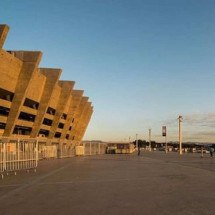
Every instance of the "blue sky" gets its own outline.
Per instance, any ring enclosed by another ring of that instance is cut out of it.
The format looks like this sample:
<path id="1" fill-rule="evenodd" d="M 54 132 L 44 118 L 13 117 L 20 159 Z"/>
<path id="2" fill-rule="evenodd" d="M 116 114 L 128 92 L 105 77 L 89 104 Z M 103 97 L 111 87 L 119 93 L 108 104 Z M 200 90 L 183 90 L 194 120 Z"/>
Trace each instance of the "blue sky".
<path id="1" fill-rule="evenodd" d="M 211 0 L 57 0 L 53 1 L 43 0 L 2 0 L 0 7 L 0 22 L 10 25 L 10 31 L 3 49 L 14 50 L 40 50 L 44 53 L 40 67 L 63 68 L 63 73 L 61 79 L 76 80 L 75 89 L 85 89 L 85 95 L 90 97 L 94 107 L 94 113 L 84 139 L 96 139 L 114 141 L 128 141 L 128 138 L 135 139 L 136 132 L 141 139 L 148 139 L 148 129 L 152 128 L 152 139 L 162 142 L 161 131 L 162 125 L 167 125 L 168 140 L 178 140 L 177 116 L 181 114 L 184 118 L 183 127 L 184 141 L 215 141 L 215 10 L 215 1 Z"/>

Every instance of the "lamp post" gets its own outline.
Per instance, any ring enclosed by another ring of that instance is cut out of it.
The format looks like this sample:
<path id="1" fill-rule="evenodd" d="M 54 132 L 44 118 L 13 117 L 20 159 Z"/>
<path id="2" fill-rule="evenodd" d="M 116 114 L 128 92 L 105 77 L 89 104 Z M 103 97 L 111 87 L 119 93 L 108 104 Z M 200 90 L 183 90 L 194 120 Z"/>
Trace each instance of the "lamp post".
<path id="1" fill-rule="evenodd" d="M 136 134 L 136 151 L 138 148 L 138 139 L 137 138 L 138 134 Z"/>
<path id="2" fill-rule="evenodd" d="M 162 136 L 166 137 L 165 138 L 165 152 L 166 154 L 168 150 L 167 141 L 167 131 L 166 126 L 162 126 Z"/>
<path id="3" fill-rule="evenodd" d="M 149 151 L 151 151 L 151 129 L 149 129 Z"/>
<path id="4" fill-rule="evenodd" d="M 168 151 L 167 140 L 167 136 L 165 136 L 165 153 L 169 152 Z"/>
<path id="5" fill-rule="evenodd" d="M 182 120 L 183 120 L 182 116 L 180 116 L 178 117 L 179 129 L 179 154 L 182 155 Z"/>

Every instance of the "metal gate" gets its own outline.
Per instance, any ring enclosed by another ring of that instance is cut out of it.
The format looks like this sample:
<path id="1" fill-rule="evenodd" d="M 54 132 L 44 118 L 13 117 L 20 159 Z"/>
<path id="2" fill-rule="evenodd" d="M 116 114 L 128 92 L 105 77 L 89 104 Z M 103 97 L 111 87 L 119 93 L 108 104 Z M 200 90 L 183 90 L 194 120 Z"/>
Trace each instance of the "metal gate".
<path id="1" fill-rule="evenodd" d="M 3 179 L 4 173 L 8 174 L 9 172 L 13 172 L 16 174 L 17 171 L 24 170 L 34 169 L 36 172 L 36 168 L 38 163 L 38 141 L 29 139 L 27 140 L 20 140 L 8 139 L 8 140 L 0 142 L 0 166 L 1 176 Z"/>
<path id="2" fill-rule="evenodd" d="M 106 152 L 107 145 L 103 143 L 93 142 L 94 141 L 90 142 L 91 141 L 83 143 L 84 149 L 84 155 L 94 155 L 105 154 Z"/>

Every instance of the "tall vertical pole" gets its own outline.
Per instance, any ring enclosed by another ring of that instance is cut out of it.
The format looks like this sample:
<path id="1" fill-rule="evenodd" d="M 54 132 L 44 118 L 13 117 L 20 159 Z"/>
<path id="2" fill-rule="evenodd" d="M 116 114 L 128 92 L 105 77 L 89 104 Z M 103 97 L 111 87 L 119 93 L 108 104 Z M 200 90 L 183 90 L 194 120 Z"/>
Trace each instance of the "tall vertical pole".
<path id="1" fill-rule="evenodd" d="M 149 129 L 149 151 L 151 151 L 151 129 Z"/>
<path id="2" fill-rule="evenodd" d="M 162 126 L 162 136 L 166 137 L 165 138 L 165 153 L 167 153 L 167 131 L 166 126 Z"/>
<path id="3" fill-rule="evenodd" d="M 182 118 L 183 120 L 182 116 L 179 116 L 178 119 L 179 123 L 178 121 L 179 125 L 179 154 L 182 155 Z"/>
<path id="4" fill-rule="evenodd" d="M 138 134 L 136 134 L 136 151 L 138 148 L 138 139 L 137 138 Z"/>
<path id="5" fill-rule="evenodd" d="M 98 153 L 99 155 L 100 153 L 100 143 L 98 143 L 98 148 L 99 146 Z"/>
<path id="6" fill-rule="evenodd" d="M 36 168 L 38 164 L 38 156 L 39 150 L 38 137 L 36 139 L 36 146 L 35 150 L 36 156 Z"/>
<path id="7" fill-rule="evenodd" d="M 18 137 L 17 142 L 17 154 L 18 164 L 18 168 L 19 170 L 20 162 L 20 140 Z"/>
<path id="8" fill-rule="evenodd" d="M 165 153 L 169 152 L 168 151 L 167 142 L 167 134 L 165 137 Z"/>

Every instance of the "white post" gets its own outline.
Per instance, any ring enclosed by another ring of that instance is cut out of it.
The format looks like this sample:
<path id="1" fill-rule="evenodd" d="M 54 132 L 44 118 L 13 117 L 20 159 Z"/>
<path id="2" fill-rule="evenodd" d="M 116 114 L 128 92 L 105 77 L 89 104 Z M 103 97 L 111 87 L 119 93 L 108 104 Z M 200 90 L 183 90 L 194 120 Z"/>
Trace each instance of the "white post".
<path id="1" fill-rule="evenodd" d="M 151 151 L 151 129 L 149 129 L 149 151 Z"/>
<path id="2" fill-rule="evenodd" d="M 136 134 L 136 150 L 138 150 L 138 142 L 137 138 L 138 134 Z"/>
<path id="3" fill-rule="evenodd" d="M 38 157 L 39 149 L 38 138 L 36 138 L 36 166 L 35 164 L 36 168 L 38 164 Z"/>
<path id="4" fill-rule="evenodd" d="M 203 147 L 201 147 L 201 156 L 203 159 Z"/>
<path id="5" fill-rule="evenodd" d="M 6 171 L 6 144 L 7 143 L 3 142 L 3 171 Z"/>
<path id="6" fill-rule="evenodd" d="M 183 116 L 179 116 L 178 118 L 179 124 L 179 154 L 182 155 L 182 123 L 181 123 L 183 118 L 181 117 Z"/>
<path id="7" fill-rule="evenodd" d="M 17 163 L 18 166 L 18 170 L 20 167 L 20 140 L 18 137 L 17 144 L 17 153 L 18 165 Z"/>
<path id="8" fill-rule="evenodd" d="M 99 147 L 99 151 L 98 153 L 100 156 L 100 143 L 98 143 Z"/>
<path id="9" fill-rule="evenodd" d="M 167 153 L 168 152 L 167 143 L 167 136 L 165 136 L 165 152 Z"/>

